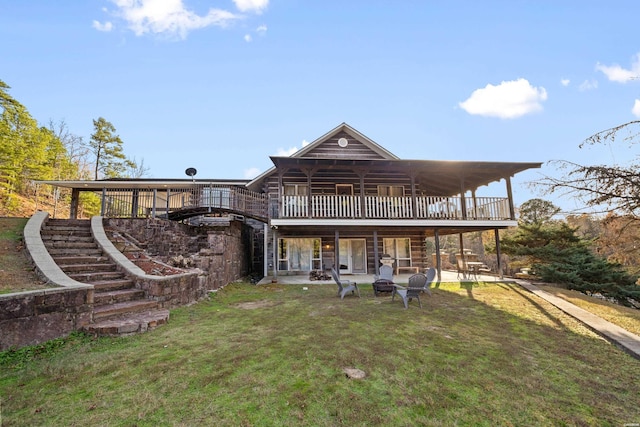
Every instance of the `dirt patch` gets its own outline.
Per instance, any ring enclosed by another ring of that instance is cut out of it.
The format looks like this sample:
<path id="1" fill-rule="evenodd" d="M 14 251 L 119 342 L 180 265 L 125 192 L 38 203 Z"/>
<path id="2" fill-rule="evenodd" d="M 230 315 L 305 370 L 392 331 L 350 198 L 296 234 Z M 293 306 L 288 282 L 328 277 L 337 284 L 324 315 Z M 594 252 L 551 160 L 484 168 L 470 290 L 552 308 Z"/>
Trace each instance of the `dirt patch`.
<path id="1" fill-rule="evenodd" d="M 26 218 L 0 218 L 0 294 L 49 288 L 51 287 L 38 278 L 24 250 L 22 235 L 24 227 L 28 219 Z"/>
<path id="2" fill-rule="evenodd" d="M 241 303 L 237 304 L 236 307 L 243 309 L 249 310 L 254 309 L 272 307 L 278 305 L 279 303 L 272 301 L 264 300 L 260 300 L 262 301 L 257 301 Z"/>
<path id="3" fill-rule="evenodd" d="M 153 259 L 141 252 L 124 252 L 125 256 L 137 266 L 143 270 L 146 274 L 162 276 L 181 274 L 185 272 L 184 270 L 178 269 Z"/>

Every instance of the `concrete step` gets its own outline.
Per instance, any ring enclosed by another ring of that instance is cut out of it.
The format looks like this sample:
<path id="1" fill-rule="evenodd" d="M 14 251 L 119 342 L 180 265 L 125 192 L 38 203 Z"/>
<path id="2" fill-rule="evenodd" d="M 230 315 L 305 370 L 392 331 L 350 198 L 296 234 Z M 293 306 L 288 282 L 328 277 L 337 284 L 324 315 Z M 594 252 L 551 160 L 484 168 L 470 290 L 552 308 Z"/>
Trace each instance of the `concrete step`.
<path id="1" fill-rule="evenodd" d="M 110 258 L 106 256 L 54 256 L 54 261 L 60 266 L 75 264 L 94 264 L 106 262 L 110 262 Z"/>
<path id="2" fill-rule="evenodd" d="M 95 292 L 101 292 L 117 290 L 121 289 L 134 288 L 134 283 L 131 279 L 122 278 L 124 279 L 108 280 L 99 280 L 91 282 L 85 282 L 94 285 Z"/>
<path id="3" fill-rule="evenodd" d="M 63 267 L 63 270 L 68 276 L 77 281 L 84 283 L 102 282 L 126 279 L 126 276 L 122 273 L 118 271 L 91 272 L 73 273 L 68 273 Z"/>
<path id="4" fill-rule="evenodd" d="M 126 289 L 133 288 L 134 286 L 133 280 L 123 277 L 122 279 L 100 280 L 95 280 L 91 282 L 84 282 L 93 286 L 96 292 L 101 292 L 114 291 L 120 289 Z"/>
<path id="5" fill-rule="evenodd" d="M 153 310 L 139 313 L 120 318 L 109 319 L 96 322 L 84 327 L 84 329 L 87 333 L 98 336 L 113 336 L 134 334 L 147 331 L 168 322 L 170 314 L 168 310 Z"/>
<path id="6" fill-rule="evenodd" d="M 93 236 L 89 235 L 85 236 L 71 235 L 66 235 L 55 233 L 57 234 L 47 234 L 41 233 L 42 239 L 45 245 L 54 242 L 58 242 L 62 241 L 67 242 L 93 242 L 94 240 Z"/>
<path id="7" fill-rule="evenodd" d="M 49 218 L 46 223 L 46 225 L 51 226 L 73 226 L 90 227 L 90 219 L 59 219 Z"/>
<path id="8" fill-rule="evenodd" d="M 144 297 L 144 291 L 140 289 L 131 288 L 129 289 L 124 289 L 102 292 L 98 292 L 94 293 L 94 304 L 98 306 L 102 305 L 113 304 L 127 301 L 138 300 Z"/>
<path id="9" fill-rule="evenodd" d="M 113 272 L 117 271 L 115 263 L 108 262 L 103 263 L 85 264 L 84 263 L 78 264 L 67 264 L 61 267 L 65 273 L 80 273 L 103 272 Z"/>
<path id="10" fill-rule="evenodd" d="M 102 249 L 97 247 L 93 248 L 51 248 L 47 247 L 48 252 L 52 257 L 63 256 L 76 255 L 80 255 L 97 256 L 102 254 Z"/>
<path id="11" fill-rule="evenodd" d="M 157 308 L 158 304 L 156 301 L 150 300 L 136 300 L 132 301 L 128 301 L 94 307 L 93 315 L 94 321 L 113 319 L 114 318 L 120 316 L 147 311 L 151 311 Z"/>
<path id="12" fill-rule="evenodd" d="M 48 248 L 55 249 L 63 248 L 68 249 L 87 249 L 98 248 L 98 246 L 92 238 L 90 241 L 68 241 L 62 240 L 45 242 L 45 246 Z"/>

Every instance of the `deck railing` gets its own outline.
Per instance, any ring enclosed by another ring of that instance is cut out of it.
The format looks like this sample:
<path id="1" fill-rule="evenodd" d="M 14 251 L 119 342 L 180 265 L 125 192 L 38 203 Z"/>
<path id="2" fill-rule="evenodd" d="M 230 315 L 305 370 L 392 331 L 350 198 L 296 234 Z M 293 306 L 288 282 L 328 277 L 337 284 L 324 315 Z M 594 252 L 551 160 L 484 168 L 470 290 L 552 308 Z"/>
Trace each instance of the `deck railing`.
<path id="1" fill-rule="evenodd" d="M 410 197 L 376 196 L 327 195 L 297 196 L 284 196 L 276 206 L 275 200 L 269 213 L 267 195 L 250 191 L 243 188 L 216 184 L 195 184 L 177 189 L 105 189 L 102 193 L 102 215 L 108 217 L 167 217 L 172 213 L 190 211 L 199 214 L 221 210 L 266 220 L 270 214 L 272 218 L 355 219 L 454 219 L 477 220 L 499 220 L 510 219 L 508 198 L 490 197 L 466 197 L 464 205 L 461 197 L 447 197 L 419 196 L 414 199 Z"/>
<path id="2" fill-rule="evenodd" d="M 438 219 L 497 220 L 510 219 L 508 199 L 496 197 L 466 197 L 464 206 L 467 208 L 463 214 L 462 197 L 446 197 L 420 196 L 415 198 L 415 210 L 412 197 L 372 196 L 365 196 L 363 201 L 359 196 L 331 195 L 313 195 L 309 196 L 284 196 L 280 207 L 279 218 L 313 218 L 317 219 L 328 218 L 354 219 L 358 218 L 375 219 Z M 364 207 L 364 217 L 362 214 Z"/>
<path id="3" fill-rule="evenodd" d="M 197 211 L 201 214 L 218 210 L 222 210 L 258 218 L 267 218 L 267 200 L 266 195 L 250 191 L 242 188 L 217 184 L 195 184 L 189 187 L 174 189 L 106 189 L 102 191 L 102 215 L 106 217 L 164 217 L 173 212 L 191 210 Z"/>

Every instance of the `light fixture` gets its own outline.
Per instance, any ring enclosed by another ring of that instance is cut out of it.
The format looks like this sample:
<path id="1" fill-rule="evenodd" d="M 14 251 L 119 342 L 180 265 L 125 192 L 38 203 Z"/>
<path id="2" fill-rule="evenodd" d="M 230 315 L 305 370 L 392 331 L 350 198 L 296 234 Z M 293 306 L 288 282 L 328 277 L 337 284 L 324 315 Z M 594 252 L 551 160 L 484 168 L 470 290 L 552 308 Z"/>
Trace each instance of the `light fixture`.
<path id="1" fill-rule="evenodd" d="M 197 170 L 195 168 L 191 167 L 190 167 L 185 170 L 185 174 L 191 177 L 192 177 L 192 181 L 196 181 L 195 180 L 194 176 L 197 174 Z"/>

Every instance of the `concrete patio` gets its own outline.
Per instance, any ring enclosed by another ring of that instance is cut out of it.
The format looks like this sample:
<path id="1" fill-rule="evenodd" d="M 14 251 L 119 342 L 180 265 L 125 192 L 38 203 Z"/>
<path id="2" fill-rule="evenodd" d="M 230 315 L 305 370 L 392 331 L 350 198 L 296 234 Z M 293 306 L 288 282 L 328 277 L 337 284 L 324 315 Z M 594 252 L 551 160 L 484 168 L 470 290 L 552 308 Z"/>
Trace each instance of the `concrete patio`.
<path id="1" fill-rule="evenodd" d="M 283 284 L 311 284 L 309 283 L 321 284 L 325 283 L 330 284 L 334 283 L 333 279 L 325 280 L 310 280 L 308 274 L 302 275 L 279 275 L 276 282 L 273 282 L 274 278 L 270 276 L 265 277 L 256 284 L 261 285 L 274 283 Z M 373 275 L 369 274 L 342 274 L 341 278 L 355 282 L 358 284 L 372 284 L 375 280 Z M 454 271 L 443 270 L 441 274 L 441 283 L 454 282 L 458 282 L 462 281 L 458 277 L 458 273 Z M 409 277 L 413 274 L 399 274 L 394 276 L 394 282 L 398 284 L 407 284 Z M 497 276 L 483 275 L 477 274 L 477 281 L 495 281 L 500 280 Z M 470 281 L 476 281 L 473 277 Z M 513 280 L 509 278 L 505 280 Z M 437 277 L 435 281 L 437 282 Z"/>

